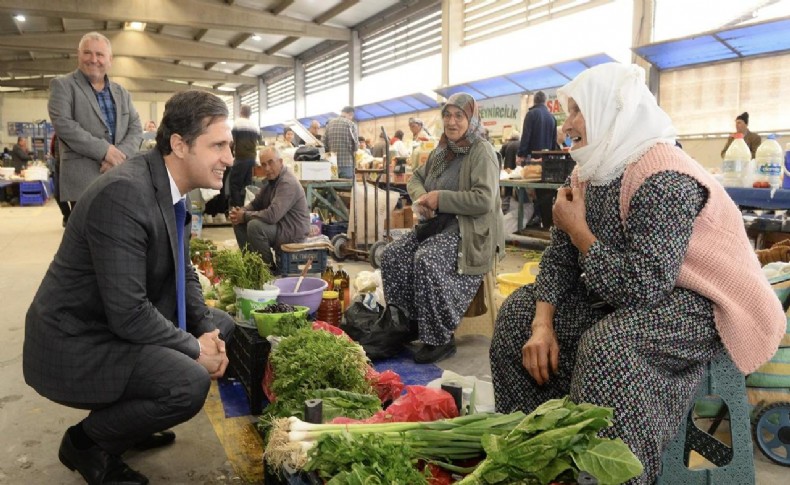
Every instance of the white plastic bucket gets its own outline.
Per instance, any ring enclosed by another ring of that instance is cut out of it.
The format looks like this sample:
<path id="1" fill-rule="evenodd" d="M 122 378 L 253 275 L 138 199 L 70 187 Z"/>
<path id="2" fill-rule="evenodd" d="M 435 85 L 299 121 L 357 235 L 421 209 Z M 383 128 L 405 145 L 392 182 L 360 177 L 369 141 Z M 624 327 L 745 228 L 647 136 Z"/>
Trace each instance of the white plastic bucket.
<path id="1" fill-rule="evenodd" d="M 264 289 L 260 290 L 244 289 L 233 287 L 237 298 L 236 303 L 237 315 L 237 319 L 248 322 L 253 325 L 255 324 L 252 314 L 253 310 L 264 307 L 275 302 L 280 292 L 279 288 L 273 285 L 264 285 Z"/>

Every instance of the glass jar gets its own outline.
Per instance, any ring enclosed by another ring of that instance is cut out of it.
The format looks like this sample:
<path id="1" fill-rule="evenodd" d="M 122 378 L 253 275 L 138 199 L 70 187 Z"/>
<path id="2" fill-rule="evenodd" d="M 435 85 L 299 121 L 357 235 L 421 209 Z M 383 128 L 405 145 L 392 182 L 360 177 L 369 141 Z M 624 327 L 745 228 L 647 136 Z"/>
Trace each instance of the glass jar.
<path id="1" fill-rule="evenodd" d="M 341 310 L 338 292 L 334 291 L 323 291 L 322 301 L 317 311 L 316 317 L 317 319 L 328 323 L 335 326 L 339 326 L 341 319 Z"/>

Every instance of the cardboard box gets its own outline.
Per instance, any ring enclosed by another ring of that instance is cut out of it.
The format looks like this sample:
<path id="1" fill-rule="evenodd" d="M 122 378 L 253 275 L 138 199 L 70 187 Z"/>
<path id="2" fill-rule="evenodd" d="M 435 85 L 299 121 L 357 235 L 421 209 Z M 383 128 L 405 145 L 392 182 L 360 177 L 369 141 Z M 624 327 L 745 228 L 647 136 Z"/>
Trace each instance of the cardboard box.
<path id="1" fill-rule="evenodd" d="M 332 176 L 331 169 L 331 163 L 328 161 L 295 161 L 293 167 L 294 174 L 301 180 L 320 180 L 322 181 L 331 180 Z"/>
<path id="2" fill-rule="evenodd" d="M 406 228 L 405 224 L 404 215 L 404 211 L 401 209 L 396 209 L 391 212 L 390 221 L 390 228 Z"/>
<path id="3" fill-rule="evenodd" d="M 411 206 L 407 206 L 403 208 L 404 228 L 410 228 L 414 226 L 414 222 L 413 211 Z"/>

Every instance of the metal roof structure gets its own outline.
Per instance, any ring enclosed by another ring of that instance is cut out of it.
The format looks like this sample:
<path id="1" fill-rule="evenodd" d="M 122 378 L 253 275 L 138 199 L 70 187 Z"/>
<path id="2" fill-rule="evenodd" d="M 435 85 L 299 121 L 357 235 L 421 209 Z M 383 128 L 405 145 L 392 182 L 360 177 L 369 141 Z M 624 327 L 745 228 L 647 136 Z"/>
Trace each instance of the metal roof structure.
<path id="1" fill-rule="evenodd" d="M 692 66 L 735 60 L 790 51 L 790 17 L 776 19 L 744 26 L 731 27 L 678 39 L 660 42 L 632 48 L 635 53 L 661 70 L 676 69 Z"/>
<path id="2" fill-rule="evenodd" d="M 446 98 L 457 92 L 466 92 L 470 94 L 477 100 L 554 88 L 564 85 L 587 68 L 607 62 L 616 62 L 609 55 L 602 53 L 577 59 L 560 62 L 513 73 L 459 84 L 436 89 L 435 91 Z"/>

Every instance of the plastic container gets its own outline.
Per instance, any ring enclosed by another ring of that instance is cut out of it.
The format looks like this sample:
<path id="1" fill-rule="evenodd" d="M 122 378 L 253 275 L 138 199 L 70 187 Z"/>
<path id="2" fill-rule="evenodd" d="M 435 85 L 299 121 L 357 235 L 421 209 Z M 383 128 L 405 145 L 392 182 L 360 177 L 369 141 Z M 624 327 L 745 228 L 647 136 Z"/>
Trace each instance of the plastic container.
<path id="1" fill-rule="evenodd" d="M 287 277 L 277 279 L 272 283 L 281 290 L 276 300 L 294 306 L 308 306 L 310 315 L 316 312 L 322 300 L 322 294 L 328 285 L 324 280 L 314 277 L 305 277 L 301 285 L 298 294 L 293 292 L 299 277 Z"/>
<path id="2" fill-rule="evenodd" d="M 497 276 L 497 280 L 500 294 L 506 297 L 519 288 L 528 284 L 534 283 L 539 270 L 539 262 L 527 262 L 523 267 L 521 271 L 517 273 L 506 273 Z"/>
<path id="3" fill-rule="evenodd" d="M 755 171 L 756 177 L 756 181 L 763 182 L 767 182 L 773 188 L 777 188 L 781 185 L 783 158 L 784 154 L 780 145 L 776 140 L 775 135 L 771 134 L 762 142 L 756 152 L 756 167 Z"/>
<path id="4" fill-rule="evenodd" d="M 297 317 L 307 316 L 309 308 L 305 306 L 298 306 L 294 306 L 294 311 L 285 313 L 264 313 L 260 311 L 264 308 L 259 308 L 252 311 L 252 316 L 259 333 L 260 337 L 266 337 L 270 335 L 279 335 L 280 328 L 279 330 L 278 322 L 286 315 L 293 315 Z"/>
<path id="5" fill-rule="evenodd" d="M 281 289 L 273 285 L 265 285 L 262 290 L 243 289 L 234 287 L 234 291 L 237 298 L 236 302 L 237 314 L 237 319 L 248 322 L 251 326 L 255 324 L 252 314 L 253 310 L 266 306 L 272 303 L 277 299 Z"/>
<path id="6" fill-rule="evenodd" d="M 751 159 L 751 153 L 741 133 L 735 133 L 733 141 L 728 148 L 725 154 L 722 164 L 722 170 L 724 186 L 731 187 L 741 187 L 743 184 L 742 178 L 744 169 Z"/>
<path id="7" fill-rule="evenodd" d="M 326 322 L 335 326 L 339 326 L 341 319 L 341 309 L 338 292 L 334 291 L 324 291 L 322 294 L 322 300 L 316 314 L 316 319 Z"/>
<path id="8" fill-rule="evenodd" d="M 790 189 L 790 143 L 786 143 L 786 147 L 784 168 L 783 179 L 783 189 Z"/>

